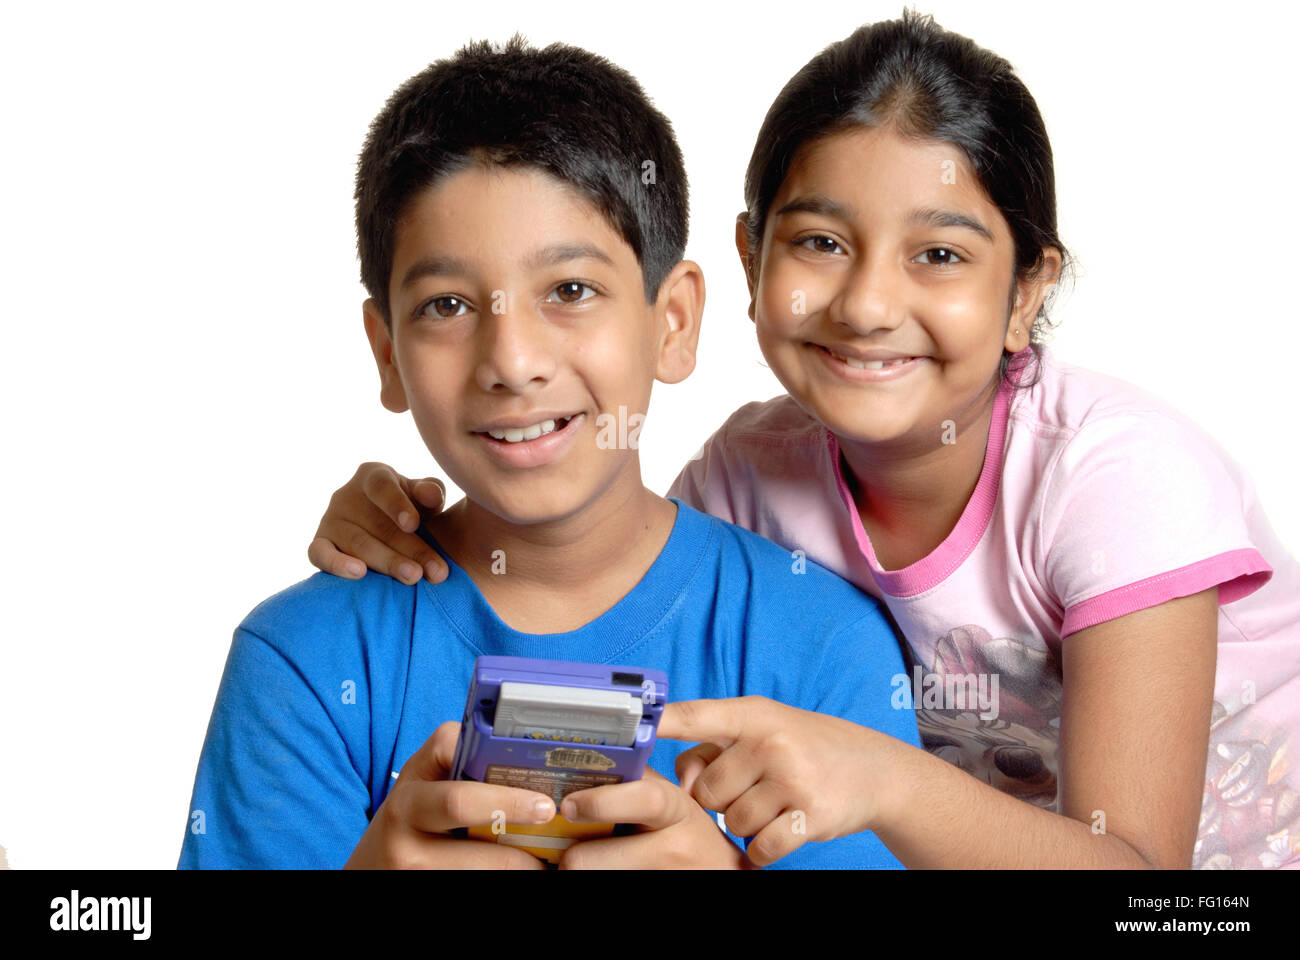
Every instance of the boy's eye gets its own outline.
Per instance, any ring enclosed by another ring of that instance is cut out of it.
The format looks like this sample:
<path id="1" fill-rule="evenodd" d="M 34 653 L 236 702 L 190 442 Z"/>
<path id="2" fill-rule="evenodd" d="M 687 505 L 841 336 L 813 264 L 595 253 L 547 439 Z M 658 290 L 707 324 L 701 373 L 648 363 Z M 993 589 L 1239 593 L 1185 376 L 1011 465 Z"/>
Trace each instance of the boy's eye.
<path id="1" fill-rule="evenodd" d="M 839 243 L 832 238 L 822 235 L 814 235 L 795 241 L 795 246 L 801 246 L 816 252 L 830 254 L 835 253 L 839 248 Z"/>
<path id="2" fill-rule="evenodd" d="M 945 266 L 956 263 L 963 262 L 961 257 L 948 248 L 932 248 L 923 252 L 920 256 L 926 258 L 926 264 L 937 266 Z"/>
<path id="3" fill-rule="evenodd" d="M 595 290 L 588 285 L 577 281 L 570 281 L 560 284 L 553 289 L 551 296 L 547 298 L 550 302 L 577 303 L 595 296 Z"/>
<path id="4" fill-rule="evenodd" d="M 431 308 L 440 317 L 447 318 L 459 315 L 464 311 L 468 310 L 468 304 L 459 297 L 449 295 L 436 297 L 429 301 L 420 312 L 425 313 Z"/>

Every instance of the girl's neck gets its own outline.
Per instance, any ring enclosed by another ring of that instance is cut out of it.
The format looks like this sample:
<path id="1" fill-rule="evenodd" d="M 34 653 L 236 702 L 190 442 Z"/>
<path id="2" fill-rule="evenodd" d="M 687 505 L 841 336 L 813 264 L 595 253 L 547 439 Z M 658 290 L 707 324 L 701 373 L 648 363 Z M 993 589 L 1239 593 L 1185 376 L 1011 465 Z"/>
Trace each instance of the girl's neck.
<path id="1" fill-rule="evenodd" d="M 927 556 L 951 534 L 977 486 L 983 468 L 998 385 L 996 381 L 963 419 L 955 418 L 950 430 L 936 429 L 935 443 L 905 447 L 865 443 L 838 437 L 843 475 L 882 569 L 898 570 Z"/>

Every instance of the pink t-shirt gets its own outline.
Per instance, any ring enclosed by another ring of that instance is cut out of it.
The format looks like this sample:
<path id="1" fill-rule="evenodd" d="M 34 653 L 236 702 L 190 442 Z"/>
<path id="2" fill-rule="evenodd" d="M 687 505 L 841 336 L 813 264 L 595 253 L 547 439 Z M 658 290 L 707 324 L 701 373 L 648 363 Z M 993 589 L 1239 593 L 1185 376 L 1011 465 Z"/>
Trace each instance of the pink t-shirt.
<path id="1" fill-rule="evenodd" d="M 896 677 L 895 704 L 915 707 L 925 748 L 1006 792 L 1058 813 L 1057 749 L 1062 697 L 1061 641 L 1082 628 L 1219 586 L 1218 660 L 1204 799 L 1194 860 L 1196 868 L 1300 867 L 1300 578 L 1300 567 L 1271 531 L 1248 477 L 1199 427 L 1161 401 L 1122 381 L 1060 362 L 1044 349 L 1040 383 L 1014 392 L 1004 383 L 996 397 L 982 473 L 957 525 L 933 552 L 902 570 L 881 569 L 840 470 L 838 441 L 786 395 L 737 409 L 679 476 L 668 494 L 790 548 L 795 569 L 804 556 L 835 572 L 885 603 L 910 647 L 912 675 Z M 1023 383 L 1031 382 L 1035 367 L 1029 349 L 1017 356 Z"/>

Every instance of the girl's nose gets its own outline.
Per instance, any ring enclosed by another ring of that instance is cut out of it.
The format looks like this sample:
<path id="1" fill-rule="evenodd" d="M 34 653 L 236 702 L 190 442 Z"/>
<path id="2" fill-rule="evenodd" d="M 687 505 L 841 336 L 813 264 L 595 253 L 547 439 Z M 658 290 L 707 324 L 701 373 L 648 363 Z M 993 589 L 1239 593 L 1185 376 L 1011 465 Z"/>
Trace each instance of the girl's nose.
<path id="1" fill-rule="evenodd" d="M 556 345 L 544 319 L 534 311 L 518 307 L 510 297 L 495 297 L 478 328 L 481 358 L 476 371 L 476 382 L 486 392 L 523 392 L 531 385 L 539 385 L 550 381 L 554 376 L 557 364 L 555 353 Z"/>
<path id="2" fill-rule="evenodd" d="M 878 329 L 892 329 L 899 326 L 906 315 L 903 268 L 896 259 L 885 255 L 865 256 L 852 265 L 830 306 L 829 315 L 832 321 L 847 327 L 859 336 L 866 336 Z"/>

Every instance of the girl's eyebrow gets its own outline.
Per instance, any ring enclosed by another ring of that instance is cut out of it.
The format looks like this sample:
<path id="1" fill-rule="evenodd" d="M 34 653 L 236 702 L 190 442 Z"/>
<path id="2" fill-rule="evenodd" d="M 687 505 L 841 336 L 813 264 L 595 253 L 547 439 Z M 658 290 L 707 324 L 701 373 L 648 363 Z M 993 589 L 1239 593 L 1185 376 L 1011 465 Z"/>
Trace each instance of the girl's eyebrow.
<path id="1" fill-rule="evenodd" d="M 953 211 L 934 208 L 922 208 L 911 211 L 907 219 L 908 223 L 933 227 L 963 227 L 977 232 L 990 242 L 995 241 L 991 231 L 980 222 L 972 217 Z"/>
<path id="2" fill-rule="evenodd" d="M 990 242 L 994 242 L 993 234 L 983 223 L 971 216 L 954 211 L 935 208 L 921 208 L 911 211 L 907 218 L 908 223 L 938 228 L 945 227 L 962 227 L 976 232 Z M 773 218 L 789 213 L 804 212 L 846 220 L 851 220 L 855 217 L 853 208 L 820 194 L 813 194 L 795 198 L 774 213 Z"/>

